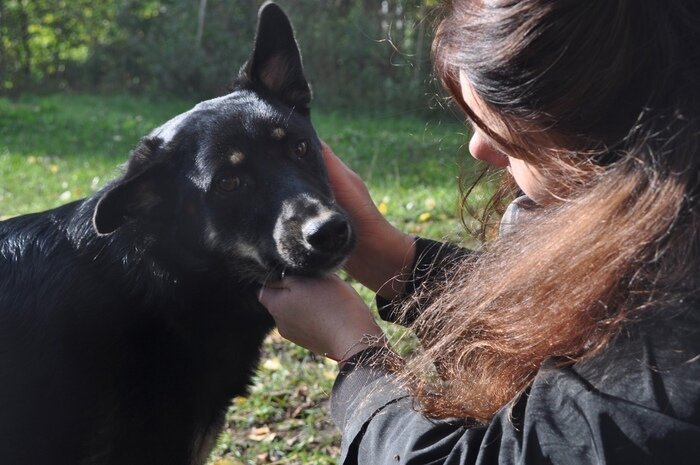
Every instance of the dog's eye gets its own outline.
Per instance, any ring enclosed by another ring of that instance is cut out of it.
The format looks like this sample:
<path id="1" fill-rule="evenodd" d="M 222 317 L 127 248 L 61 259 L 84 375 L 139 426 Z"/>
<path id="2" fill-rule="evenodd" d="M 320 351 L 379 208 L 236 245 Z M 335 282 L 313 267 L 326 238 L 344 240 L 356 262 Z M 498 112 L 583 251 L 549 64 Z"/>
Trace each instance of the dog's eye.
<path id="1" fill-rule="evenodd" d="M 235 190 L 240 187 L 241 182 L 239 177 L 234 176 L 230 175 L 226 175 L 219 178 L 217 182 L 217 187 L 221 190 L 227 192 L 231 192 Z"/>
<path id="2" fill-rule="evenodd" d="M 294 149 L 294 154 L 298 157 L 303 157 L 307 154 L 308 150 L 309 144 L 307 140 L 300 140 L 299 142 L 298 140 Z"/>

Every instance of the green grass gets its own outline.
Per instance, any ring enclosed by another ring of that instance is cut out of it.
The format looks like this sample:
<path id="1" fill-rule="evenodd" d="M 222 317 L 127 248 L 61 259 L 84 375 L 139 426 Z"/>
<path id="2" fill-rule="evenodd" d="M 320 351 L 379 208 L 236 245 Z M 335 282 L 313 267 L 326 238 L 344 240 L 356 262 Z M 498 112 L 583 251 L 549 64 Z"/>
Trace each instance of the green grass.
<path id="1" fill-rule="evenodd" d="M 89 195 L 117 175 L 130 150 L 144 134 L 176 114 L 190 108 L 194 102 L 155 100 L 120 96 L 55 95 L 24 97 L 17 101 L 0 100 L 0 219 L 49 208 Z M 401 229 L 427 237 L 457 241 L 465 239 L 458 217 L 457 173 L 459 149 L 466 139 L 465 129 L 454 120 L 447 124 L 429 123 L 408 116 L 364 117 L 315 112 L 313 119 L 319 134 L 345 162 L 365 179 L 375 200 L 390 221 Z M 228 425 L 211 459 L 212 464 L 221 465 L 266 463 L 334 465 L 339 448 L 339 436 L 328 417 L 328 398 L 336 372 L 335 364 L 317 357 L 273 334 L 266 340 L 262 362 L 250 395 L 234 400 L 228 414 Z M 480 187 L 475 196 L 477 202 L 488 194 L 489 189 Z M 358 287 L 364 298 L 372 305 L 372 294 Z"/>
<path id="2" fill-rule="evenodd" d="M 56 95 L 47 97 L 27 97 L 15 102 L 0 99 L 0 218 L 46 209 L 90 194 L 119 173 L 118 166 L 125 161 L 130 150 L 145 133 L 173 115 L 186 109 L 190 105 L 185 102 L 155 102 L 123 97 L 74 96 Z"/>

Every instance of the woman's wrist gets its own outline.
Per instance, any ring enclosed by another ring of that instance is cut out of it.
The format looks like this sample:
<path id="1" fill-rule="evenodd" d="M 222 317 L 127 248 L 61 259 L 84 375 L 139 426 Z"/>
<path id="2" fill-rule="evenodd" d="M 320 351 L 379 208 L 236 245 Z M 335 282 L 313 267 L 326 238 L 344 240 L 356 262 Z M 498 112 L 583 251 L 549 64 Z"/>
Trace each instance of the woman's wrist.
<path id="1" fill-rule="evenodd" d="M 361 237 L 356 250 L 344 267 L 350 275 L 365 286 L 387 299 L 390 300 L 403 292 L 405 284 L 415 257 L 415 238 L 400 231 L 387 222 L 380 228 L 378 233 Z"/>
<path id="2" fill-rule="evenodd" d="M 337 359 L 333 357 L 329 357 L 337 362 L 340 368 L 349 360 L 359 353 L 371 348 L 380 347 L 388 347 L 388 342 L 385 335 L 383 333 L 379 334 L 364 333 L 358 341 L 353 344 L 339 357 Z"/>

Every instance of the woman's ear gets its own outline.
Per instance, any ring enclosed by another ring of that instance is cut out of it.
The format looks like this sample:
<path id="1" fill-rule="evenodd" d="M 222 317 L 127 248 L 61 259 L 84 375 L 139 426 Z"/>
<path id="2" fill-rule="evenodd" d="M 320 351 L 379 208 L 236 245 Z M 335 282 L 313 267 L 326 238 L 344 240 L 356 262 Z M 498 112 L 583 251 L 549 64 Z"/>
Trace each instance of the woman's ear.
<path id="1" fill-rule="evenodd" d="M 311 96 L 310 87 L 305 77 L 300 53 L 290 21 L 281 8 L 274 3 L 268 2 L 260 8 L 254 48 L 251 56 L 241 70 L 237 83 L 243 87 L 249 87 L 264 94 L 269 94 L 302 113 L 308 113 Z"/>

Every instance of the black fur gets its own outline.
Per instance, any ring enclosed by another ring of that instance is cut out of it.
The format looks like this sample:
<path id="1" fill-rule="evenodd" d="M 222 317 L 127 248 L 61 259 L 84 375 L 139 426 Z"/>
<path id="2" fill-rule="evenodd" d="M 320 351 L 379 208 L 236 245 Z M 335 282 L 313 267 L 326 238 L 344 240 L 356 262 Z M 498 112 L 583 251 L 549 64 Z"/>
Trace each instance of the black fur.
<path id="1" fill-rule="evenodd" d="M 342 212 L 334 205 L 320 153 L 321 146 L 308 117 L 311 96 L 290 24 L 279 6 L 268 4 L 262 6 L 254 50 L 231 94 L 201 104 L 150 133 L 132 153 L 123 175 L 94 196 L 49 211 L 22 216 L 0 223 L 0 464 L 146 464 L 191 465 L 203 463 L 222 427 L 224 413 L 232 397 L 245 392 L 259 358 L 260 344 L 274 323 L 254 296 L 263 281 L 283 273 L 318 274 L 338 266 L 352 247 L 352 233 Z M 322 220 L 330 214 L 335 219 L 331 234 Z"/>

